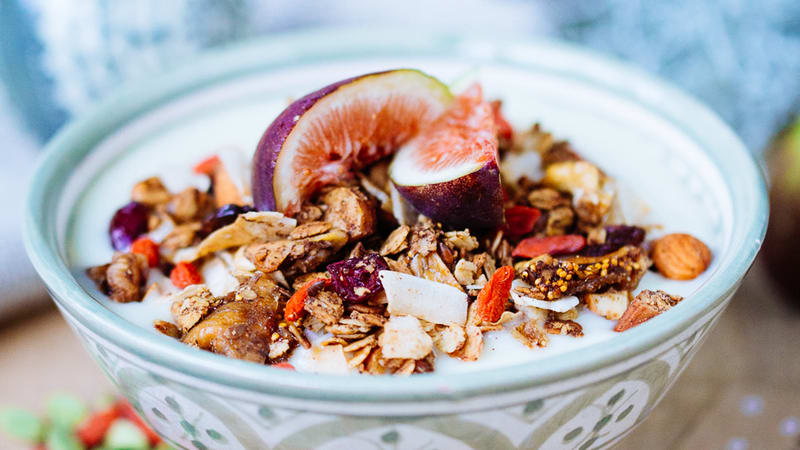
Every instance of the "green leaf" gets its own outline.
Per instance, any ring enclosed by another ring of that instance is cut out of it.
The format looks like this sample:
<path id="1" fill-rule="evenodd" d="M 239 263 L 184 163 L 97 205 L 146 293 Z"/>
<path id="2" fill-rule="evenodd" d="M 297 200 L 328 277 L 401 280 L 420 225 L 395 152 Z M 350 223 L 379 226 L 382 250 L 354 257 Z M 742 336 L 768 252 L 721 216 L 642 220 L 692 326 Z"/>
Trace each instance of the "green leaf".
<path id="1" fill-rule="evenodd" d="M 69 394 L 55 394 L 48 399 L 47 406 L 47 413 L 50 420 L 53 424 L 60 425 L 70 429 L 74 428 L 77 424 L 87 416 L 88 412 L 87 408 L 83 402 L 78 398 Z"/>
<path id="2" fill-rule="evenodd" d="M 563 440 L 565 443 L 571 441 L 581 434 L 583 431 L 583 427 L 579 427 L 574 429 L 568 433 L 564 436 Z"/>
<path id="3" fill-rule="evenodd" d="M 82 450 L 85 448 L 77 439 L 71 429 L 59 424 L 54 424 L 48 431 L 45 443 L 47 450 Z"/>
<path id="4" fill-rule="evenodd" d="M 612 414 L 608 414 L 599 420 L 595 425 L 593 429 L 594 433 L 600 430 L 607 425 L 612 418 Z"/>
<path id="5" fill-rule="evenodd" d="M 627 417 L 633 409 L 633 405 L 629 405 L 626 409 L 622 411 L 616 419 L 616 423 L 621 421 Z"/>
<path id="6" fill-rule="evenodd" d="M 113 422 L 105 437 L 104 445 L 110 449 L 127 450 L 145 450 L 149 448 L 149 443 L 145 434 L 132 422 L 126 419 L 118 419 Z"/>
<path id="7" fill-rule="evenodd" d="M 0 428 L 7 434 L 16 438 L 32 444 L 38 443 L 42 439 L 43 431 L 43 423 L 32 413 L 23 409 L 11 408 L 0 410 Z"/>
<path id="8" fill-rule="evenodd" d="M 543 407 L 544 402 L 542 399 L 538 399 L 527 403 L 524 408 L 523 413 L 524 415 L 528 415 L 533 413 L 539 410 Z"/>
<path id="9" fill-rule="evenodd" d="M 397 431 L 393 430 L 383 434 L 381 437 L 381 440 L 386 443 L 395 443 L 399 441 L 400 437 L 399 433 Z"/>
<path id="10" fill-rule="evenodd" d="M 217 431 L 212 429 L 207 429 L 206 432 L 209 437 L 215 441 L 223 443 L 227 442 L 226 438 Z"/>
<path id="11" fill-rule="evenodd" d="M 207 447 L 201 442 L 196 440 L 192 440 L 191 443 L 194 445 L 197 450 L 207 450 Z"/>
<path id="12" fill-rule="evenodd" d="M 607 404 L 608 406 L 612 406 L 618 402 L 622 397 L 625 393 L 625 389 L 622 389 L 609 399 L 608 403 Z"/>

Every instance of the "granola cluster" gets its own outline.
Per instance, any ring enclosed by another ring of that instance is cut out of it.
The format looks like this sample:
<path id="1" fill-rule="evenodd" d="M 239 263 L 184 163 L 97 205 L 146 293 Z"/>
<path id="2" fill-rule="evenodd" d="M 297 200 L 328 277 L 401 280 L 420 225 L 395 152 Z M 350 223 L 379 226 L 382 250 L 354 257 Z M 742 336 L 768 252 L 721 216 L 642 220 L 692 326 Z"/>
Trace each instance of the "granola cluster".
<path id="1" fill-rule="evenodd" d="M 659 291 L 633 292 L 651 265 L 645 228 L 625 224 L 619 215 L 614 181 L 592 163 L 583 159 L 567 142 L 557 141 L 537 125 L 516 135 L 505 129 L 501 139 L 500 166 L 512 164 L 515 158 L 534 156 L 540 160 L 538 172 L 517 177 L 504 168 L 506 224 L 494 230 L 450 229 L 414 212 L 396 193 L 387 175 L 387 160 L 376 162 L 340 185 L 324 186 L 291 217 L 275 212 L 254 211 L 246 184 L 218 158 L 210 158 L 195 166 L 195 172 L 207 175 L 211 186 L 205 191 L 194 187 L 171 193 L 159 178 L 149 178 L 132 186 L 131 203 L 117 211 L 109 231 L 116 251 L 110 263 L 88 269 L 88 274 L 113 301 L 128 303 L 169 296 L 173 322 L 155 321 L 155 329 L 188 345 L 238 359 L 283 367 L 298 348 L 320 347 L 339 356 L 349 368 L 363 373 L 407 375 L 434 371 L 437 357 L 453 357 L 472 362 L 480 358 L 486 332 L 510 333 L 529 348 L 547 347 L 552 335 L 583 337 L 578 311 L 585 308 L 610 320 L 618 320 L 615 331 L 625 330 L 671 308 L 682 299 Z"/>

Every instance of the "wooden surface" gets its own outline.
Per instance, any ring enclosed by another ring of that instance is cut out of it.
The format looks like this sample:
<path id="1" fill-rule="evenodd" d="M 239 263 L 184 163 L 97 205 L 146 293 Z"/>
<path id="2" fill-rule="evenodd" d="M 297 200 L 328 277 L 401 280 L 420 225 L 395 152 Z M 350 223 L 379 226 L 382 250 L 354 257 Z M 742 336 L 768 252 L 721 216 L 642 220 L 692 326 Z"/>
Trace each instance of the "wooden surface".
<path id="1" fill-rule="evenodd" d="M 730 306 L 688 368 L 646 422 L 627 437 L 617 448 L 623 449 L 800 449 L 800 309 L 793 309 L 771 289 L 757 266 L 747 278 Z M 113 392 L 112 386 L 81 347 L 79 342 L 53 307 L 39 313 L 0 328 L 0 403 L 40 410 L 48 394 L 58 391 L 75 393 L 90 402 L 103 394 Z M 0 436 L 0 449 L 23 448 Z"/>

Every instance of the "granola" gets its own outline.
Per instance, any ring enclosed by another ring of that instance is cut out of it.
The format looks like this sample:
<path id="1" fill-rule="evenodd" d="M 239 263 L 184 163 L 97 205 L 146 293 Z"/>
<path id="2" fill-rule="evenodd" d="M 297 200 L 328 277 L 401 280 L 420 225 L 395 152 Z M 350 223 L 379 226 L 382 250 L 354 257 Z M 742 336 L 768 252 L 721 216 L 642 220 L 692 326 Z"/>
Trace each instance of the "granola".
<path id="1" fill-rule="evenodd" d="M 540 163 L 538 169 L 517 179 L 505 180 L 503 206 L 509 219 L 499 226 L 466 228 L 435 221 L 412 208 L 389 177 L 389 158 L 368 161 L 353 168 L 351 175 L 316 187 L 312 194 L 285 212 L 256 210 L 247 186 L 218 161 L 206 171 L 211 188 L 191 187 L 171 193 L 159 177 L 149 177 L 133 185 L 125 213 L 145 216 L 114 218 L 127 234 L 109 263 L 87 269 L 87 276 L 116 303 L 170 301 L 172 321 L 153 320 L 154 330 L 191 346 L 238 359 L 285 366 L 301 355 L 324 355 L 346 370 L 375 375 L 410 375 L 435 371 L 438 357 L 480 361 L 494 332 L 510 335 L 534 352 L 562 339 L 578 339 L 592 331 L 583 314 L 595 314 L 616 323 L 615 331 L 624 331 L 670 309 L 683 299 L 661 291 L 637 290 L 651 263 L 645 228 L 614 222 L 615 181 L 565 141 L 558 141 L 538 125 L 518 134 L 506 123 L 499 128 L 500 162 L 515 155 L 533 155 Z M 124 246 L 125 242 L 142 237 L 152 243 Z M 702 272 L 709 262 L 704 260 L 693 272 Z"/>

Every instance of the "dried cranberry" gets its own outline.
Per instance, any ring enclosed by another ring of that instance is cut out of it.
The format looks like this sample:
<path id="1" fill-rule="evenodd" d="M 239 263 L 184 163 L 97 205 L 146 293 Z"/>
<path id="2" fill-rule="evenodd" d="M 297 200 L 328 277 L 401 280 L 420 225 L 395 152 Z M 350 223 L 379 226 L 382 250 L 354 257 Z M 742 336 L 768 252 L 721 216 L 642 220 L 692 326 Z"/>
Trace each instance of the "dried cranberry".
<path id="1" fill-rule="evenodd" d="M 379 271 L 389 269 L 387 264 L 381 256 L 375 253 L 371 253 L 362 257 L 351 258 L 328 265 L 327 270 L 331 276 L 332 287 L 334 291 L 347 301 L 361 303 L 372 297 L 383 290 L 378 274 Z"/>
<path id="2" fill-rule="evenodd" d="M 644 240 L 646 233 L 644 229 L 636 226 L 618 225 L 605 226 L 606 237 L 605 243 L 588 245 L 581 251 L 581 255 L 588 256 L 601 256 L 615 251 L 624 246 L 629 245 L 639 246 Z"/>
<path id="3" fill-rule="evenodd" d="M 137 202 L 131 202 L 117 210 L 110 223 L 109 230 L 109 234 L 112 246 L 115 250 L 126 250 L 136 238 L 148 231 L 148 219 L 149 209 L 144 205 Z"/>
<path id="4" fill-rule="evenodd" d="M 209 234 L 217 229 L 230 224 L 234 222 L 237 217 L 242 214 L 256 210 L 252 206 L 246 205 L 242 206 L 234 204 L 226 204 L 217 209 L 217 210 L 206 218 L 202 224 L 201 233 L 204 236 Z"/>

